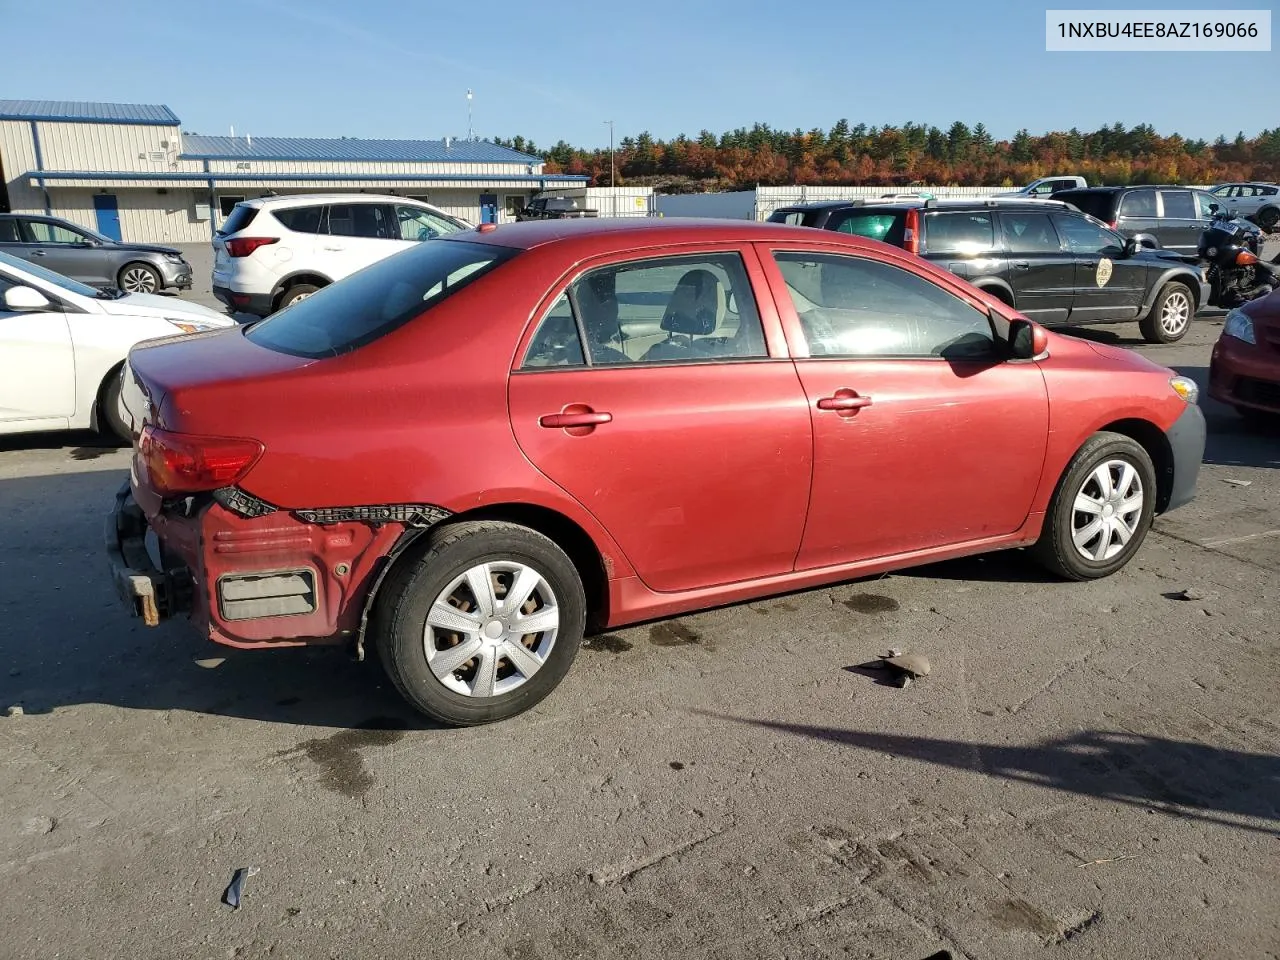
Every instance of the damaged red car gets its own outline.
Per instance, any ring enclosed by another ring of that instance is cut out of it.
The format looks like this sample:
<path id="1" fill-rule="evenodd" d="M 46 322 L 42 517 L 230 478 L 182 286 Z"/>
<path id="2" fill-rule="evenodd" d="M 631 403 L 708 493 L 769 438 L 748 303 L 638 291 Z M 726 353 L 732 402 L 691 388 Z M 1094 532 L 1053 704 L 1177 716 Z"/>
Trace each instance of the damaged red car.
<path id="1" fill-rule="evenodd" d="M 1228 312 L 1219 338 L 1214 347 L 1211 357 L 1208 392 L 1212 398 L 1232 406 L 1246 419 L 1263 425 L 1280 425 L 1280 291 L 1248 302 Z"/>
<path id="2" fill-rule="evenodd" d="M 130 355 L 121 392 L 134 443 L 131 474 L 107 523 L 116 586 L 147 624 L 186 614 L 211 641 L 246 649 L 305 644 L 375 645 L 396 688 L 419 710 L 445 723 L 470 724 L 510 717 L 541 701 L 566 675 L 585 632 L 981 552 L 1024 547 L 1060 576 L 1081 580 L 1113 574 L 1135 555 L 1154 517 L 1192 498 L 1206 435 L 1194 383 L 1131 352 L 1050 333 L 947 272 L 893 247 L 851 236 L 748 222 L 598 220 L 479 226 L 389 258 L 248 327 L 138 346 Z"/>

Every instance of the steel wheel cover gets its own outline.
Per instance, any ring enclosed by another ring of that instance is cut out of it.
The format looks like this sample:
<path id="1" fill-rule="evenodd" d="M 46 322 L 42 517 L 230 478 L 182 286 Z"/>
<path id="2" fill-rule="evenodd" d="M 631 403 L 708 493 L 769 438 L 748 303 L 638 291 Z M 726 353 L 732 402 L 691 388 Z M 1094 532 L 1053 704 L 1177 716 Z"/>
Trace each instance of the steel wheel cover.
<path id="1" fill-rule="evenodd" d="M 560 625 L 560 609 L 553 590 L 545 577 L 532 566 L 514 561 L 493 561 L 476 565 L 451 581 L 436 597 L 428 613 L 424 630 L 424 651 L 428 667 L 439 682 L 452 692 L 475 698 L 490 698 L 508 693 L 527 683 L 544 665 L 554 646 Z"/>
<path id="2" fill-rule="evenodd" d="M 1071 534 L 1073 543 L 1078 553 L 1087 560 L 1098 562 L 1110 560 L 1124 550 L 1136 532 L 1142 517 L 1144 502 L 1144 492 L 1138 470 L 1126 460 L 1112 459 L 1096 466 L 1088 475 L 1078 490 L 1072 508 Z"/>

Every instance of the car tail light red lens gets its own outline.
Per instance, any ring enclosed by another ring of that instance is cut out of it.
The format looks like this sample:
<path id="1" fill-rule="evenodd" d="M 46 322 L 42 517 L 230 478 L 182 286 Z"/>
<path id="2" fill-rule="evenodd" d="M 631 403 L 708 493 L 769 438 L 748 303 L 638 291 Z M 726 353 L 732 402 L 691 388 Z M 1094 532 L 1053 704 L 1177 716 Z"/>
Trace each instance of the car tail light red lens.
<path id="1" fill-rule="evenodd" d="M 279 237 L 241 237 L 224 241 L 224 245 L 229 255 L 234 258 L 239 258 L 248 256 L 261 246 L 278 243 Z"/>
<path id="2" fill-rule="evenodd" d="M 904 248 L 910 253 L 918 255 L 920 251 L 920 220 L 919 211 L 913 208 L 906 211 L 904 233 Z"/>
<path id="3" fill-rule="evenodd" d="M 139 442 L 139 450 L 149 476 L 151 485 L 160 495 L 168 497 L 213 490 L 234 484 L 246 474 L 266 449 L 259 441 L 249 439 L 199 436 L 169 432 L 149 425 L 143 429 Z"/>

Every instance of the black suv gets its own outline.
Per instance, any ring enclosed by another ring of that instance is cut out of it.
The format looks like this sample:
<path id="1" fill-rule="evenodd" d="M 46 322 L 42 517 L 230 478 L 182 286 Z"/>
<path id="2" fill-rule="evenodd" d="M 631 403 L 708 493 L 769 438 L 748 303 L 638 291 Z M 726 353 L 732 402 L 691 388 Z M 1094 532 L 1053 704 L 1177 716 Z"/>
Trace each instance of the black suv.
<path id="1" fill-rule="evenodd" d="M 1065 190 L 1054 195 L 1054 200 L 1065 202 L 1094 217 L 1127 238 L 1136 238 L 1150 246 L 1156 246 L 1189 255 L 1196 254 L 1201 233 L 1208 227 L 1215 212 L 1224 206 L 1223 201 L 1204 190 L 1164 185 L 1151 186 L 1103 187 Z M 1254 224 L 1242 222 L 1249 232 L 1261 233 Z"/>
<path id="2" fill-rule="evenodd" d="M 1146 249 L 1136 240 L 1127 240 L 1091 217 L 1067 206 L 1055 200 L 962 200 L 841 201 L 782 207 L 769 216 L 770 221 L 844 232 L 883 241 L 927 258 L 1046 326 L 1130 320 L 1139 320 L 1143 336 L 1152 343 L 1169 343 L 1183 338 L 1197 309 L 1208 298 L 1208 288 L 1194 259 L 1166 250 Z"/>

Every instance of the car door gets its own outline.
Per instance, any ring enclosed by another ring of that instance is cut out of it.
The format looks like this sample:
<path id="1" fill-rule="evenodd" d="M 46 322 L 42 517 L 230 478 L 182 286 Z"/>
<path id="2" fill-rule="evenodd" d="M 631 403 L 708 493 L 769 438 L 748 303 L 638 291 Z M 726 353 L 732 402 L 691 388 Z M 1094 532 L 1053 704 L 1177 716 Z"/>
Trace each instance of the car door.
<path id="1" fill-rule="evenodd" d="M 55 421 L 72 416 L 75 410 L 75 371 L 73 347 L 67 318 L 55 302 L 46 312 L 10 311 L 2 300 L 6 290 L 20 284 L 20 278 L 0 273 L 0 432 L 4 431 L 4 423 L 15 429 L 19 422 L 50 420 L 49 426 L 65 425 Z"/>
<path id="2" fill-rule="evenodd" d="M 392 204 L 351 202 L 346 204 L 331 204 L 326 207 L 324 228 L 316 246 L 318 270 L 335 281 L 397 252 L 405 247 L 401 240 Z"/>
<path id="3" fill-rule="evenodd" d="M 1142 233 L 1155 237 L 1158 243 L 1164 244 L 1163 225 L 1159 213 L 1159 206 L 1155 189 L 1144 188 L 1123 192 L 1119 199 L 1115 220 L 1116 231 L 1125 237 L 1132 237 Z"/>
<path id="4" fill-rule="evenodd" d="M 812 244 L 775 243 L 761 249 L 813 423 L 813 476 L 808 517 L 796 567 L 807 569 L 906 554 L 950 544 L 979 542 L 1013 533 L 1025 523 L 1038 487 L 1048 436 L 1048 404 L 1043 376 L 1035 362 L 1006 363 L 988 314 L 966 284 L 947 285 L 916 272 L 908 260 L 849 255 L 848 248 L 824 249 Z"/>
<path id="5" fill-rule="evenodd" d="M 1068 212 L 1056 212 L 1051 216 L 1075 261 L 1075 288 L 1069 322 L 1135 319 L 1140 312 L 1146 288 L 1148 264 L 1139 258 L 1125 257 L 1125 239 L 1081 214 Z"/>
<path id="6" fill-rule="evenodd" d="M 1203 226 L 1190 190 L 1158 190 L 1161 206 L 1161 227 L 1158 236 L 1162 246 L 1180 253 L 1195 253 Z"/>
<path id="7" fill-rule="evenodd" d="M 24 226 L 32 243 L 30 259 L 46 268 L 81 282 L 101 285 L 115 283 L 115 277 L 107 265 L 107 258 L 100 243 L 67 225 L 50 220 L 31 218 L 24 221 Z"/>
<path id="8" fill-rule="evenodd" d="M 508 383 L 513 434 L 529 461 L 591 513 L 614 538 L 644 584 L 656 592 L 684 591 L 784 574 L 792 569 L 803 531 L 811 477 L 812 441 L 807 403 L 785 349 L 771 300 L 754 292 L 765 288 L 751 249 L 714 245 L 671 253 L 633 253 L 593 262 L 548 293 Z M 642 313 L 664 329 L 658 342 L 623 339 L 619 322 L 637 321 Z"/>
<path id="9" fill-rule="evenodd" d="M 1014 294 L 1014 306 L 1031 319 L 1047 324 L 1061 323 L 1067 320 L 1073 302 L 1075 283 L 1075 260 L 1060 239 L 1047 212 L 1004 210 L 998 216 L 1004 246 L 1009 259 L 1009 271 L 1006 275 Z"/>
<path id="10" fill-rule="evenodd" d="M 926 209 L 923 226 L 921 255 L 950 272 L 971 281 L 984 277 L 1002 277 L 1007 275 L 1006 255 L 997 238 L 994 222 L 994 212 L 989 209 L 931 212 Z"/>

